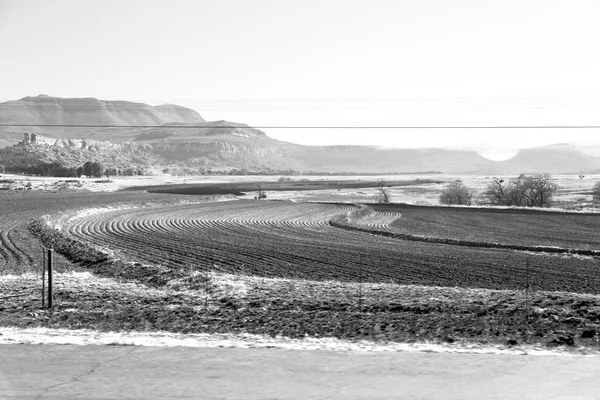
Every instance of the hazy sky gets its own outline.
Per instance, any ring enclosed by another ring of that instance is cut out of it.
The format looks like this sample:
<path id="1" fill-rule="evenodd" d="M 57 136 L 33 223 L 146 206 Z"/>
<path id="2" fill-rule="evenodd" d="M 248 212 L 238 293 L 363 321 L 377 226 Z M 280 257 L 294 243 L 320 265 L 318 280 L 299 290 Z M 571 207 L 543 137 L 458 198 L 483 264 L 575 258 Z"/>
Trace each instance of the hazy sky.
<path id="1" fill-rule="evenodd" d="M 0 0 L 0 102 L 42 93 L 62 97 L 92 97 L 160 103 L 176 103 L 196 109 L 208 120 L 226 119 L 258 126 L 310 126 L 579 125 L 600 124 L 600 0 L 301 0 L 164 0 L 97 0 Z M 497 132 L 493 131 L 305 130 L 264 130 L 277 139 L 309 144 L 367 144 L 414 147 L 463 147 L 497 155 L 523 147 L 556 142 L 600 142 L 600 130 Z"/>

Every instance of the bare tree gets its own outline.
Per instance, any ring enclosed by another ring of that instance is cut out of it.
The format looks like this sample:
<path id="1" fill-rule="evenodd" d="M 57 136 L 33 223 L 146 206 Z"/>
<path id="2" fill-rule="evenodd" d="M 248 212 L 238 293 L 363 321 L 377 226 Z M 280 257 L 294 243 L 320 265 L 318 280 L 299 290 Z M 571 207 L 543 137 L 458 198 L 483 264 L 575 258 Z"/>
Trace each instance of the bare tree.
<path id="1" fill-rule="evenodd" d="M 483 193 L 482 196 L 489 204 L 494 205 L 503 205 L 507 202 L 507 197 L 505 191 L 504 179 L 494 177 L 492 181 Z"/>
<path id="2" fill-rule="evenodd" d="M 483 193 L 483 198 L 491 205 L 526 207 L 547 207 L 551 205 L 553 194 L 558 188 L 549 174 L 538 174 L 529 176 L 522 174 L 517 177 L 512 179 L 507 183 L 502 179 L 496 177 Z"/>
<path id="3" fill-rule="evenodd" d="M 256 185 L 258 190 L 258 196 L 255 198 L 259 200 L 267 197 L 266 193 L 263 191 L 262 186 L 260 183 Z"/>
<path id="4" fill-rule="evenodd" d="M 558 189 L 558 185 L 552 181 L 550 174 L 537 174 L 526 178 L 527 196 L 529 203 L 528 205 L 532 207 L 546 207 L 552 205 L 552 201 L 553 193 Z"/>
<path id="5" fill-rule="evenodd" d="M 389 203 L 390 201 L 390 197 L 388 187 L 386 181 L 381 178 L 377 180 L 377 186 L 378 194 L 377 201 L 380 203 Z"/>
<path id="6" fill-rule="evenodd" d="M 439 200 L 441 204 L 452 205 L 472 205 L 473 191 L 460 180 L 456 180 L 456 181 L 449 183 L 447 187 L 441 192 Z"/>

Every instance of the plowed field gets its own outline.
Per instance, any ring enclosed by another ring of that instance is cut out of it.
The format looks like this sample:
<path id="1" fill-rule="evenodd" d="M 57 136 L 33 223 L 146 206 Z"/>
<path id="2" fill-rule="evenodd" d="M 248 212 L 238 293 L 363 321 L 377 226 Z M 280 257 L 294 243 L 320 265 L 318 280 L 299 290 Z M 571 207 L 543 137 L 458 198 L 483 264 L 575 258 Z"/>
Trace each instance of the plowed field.
<path id="1" fill-rule="evenodd" d="M 125 202 L 143 201 L 155 201 L 172 200 L 174 196 L 153 195 L 134 193 L 109 193 L 103 194 L 81 193 L 64 193 L 22 192 L 0 195 L 0 274 L 19 273 L 34 270 L 41 264 L 43 251 L 38 239 L 32 236 L 26 227 L 30 221 L 43 215 L 51 215 L 56 213 Z M 60 263 L 58 267 L 60 271 Z"/>
<path id="2" fill-rule="evenodd" d="M 433 237 L 530 246 L 554 246 L 568 248 L 591 250 L 600 250 L 600 213 L 593 214 L 552 212 L 522 209 L 469 208 L 447 207 L 424 207 L 400 204 L 388 204 L 386 205 L 373 205 L 374 210 L 380 211 L 374 216 L 375 220 L 381 214 L 393 215 L 393 222 L 382 228 L 396 232 Z M 369 225 L 370 217 L 363 222 Z"/>
<path id="3" fill-rule="evenodd" d="M 411 284 L 508 289 L 522 289 L 526 282 L 526 261 L 530 260 L 530 281 L 534 289 L 600 293 L 600 269 L 597 258 L 536 254 L 504 249 L 484 249 L 404 240 L 339 229 L 328 224 L 331 218 L 352 209 L 352 206 L 247 200 L 108 212 L 74 220 L 66 229 L 69 234 L 88 243 L 120 250 L 124 256 L 166 266 L 248 273 L 263 276 L 326 280 L 388 282 Z M 395 229 L 396 209 L 375 216 L 368 224 L 381 229 Z"/>

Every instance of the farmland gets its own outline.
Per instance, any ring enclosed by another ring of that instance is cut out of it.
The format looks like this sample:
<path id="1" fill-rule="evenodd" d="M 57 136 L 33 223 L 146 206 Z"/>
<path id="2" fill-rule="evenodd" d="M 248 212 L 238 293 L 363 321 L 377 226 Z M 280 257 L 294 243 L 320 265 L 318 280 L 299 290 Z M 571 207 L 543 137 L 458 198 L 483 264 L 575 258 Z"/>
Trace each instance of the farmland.
<path id="1" fill-rule="evenodd" d="M 529 259 L 531 281 L 538 290 L 558 290 L 574 292 L 600 293 L 600 273 L 596 259 L 589 257 L 535 255 L 508 250 L 471 248 L 432 243 L 401 240 L 342 230 L 331 226 L 329 222 L 334 216 L 354 210 L 354 206 L 284 202 L 236 201 L 230 202 L 107 212 L 75 220 L 66 229 L 70 236 L 108 248 L 120 249 L 122 256 L 172 268 L 188 267 L 231 273 L 246 273 L 257 276 L 324 280 L 386 282 L 410 284 L 498 289 L 520 289 L 525 282 L 526 264 Z M 376 227 L 394 227 L 394 214 L 383 214 Z M 572 214 L 554 214 L 557 219 L 571 220 Z"/>
<path id="2" fill-rule="evenodd" d="M 600 250 L 600 213 L 578 213 L 564 214 L 539 210 L 521 209 L 450 207 L 422 207 L 403 204 L 377 204 L 372 206 L 379 213 L 392 213 L 396 215 L 395 220 L 386 228 L 395 232 L 429 237 L 452 238 L 463 240 L 519 245 L 540 246 L 555 246 L 564 248 Z"/>
<path id="3" fill-rule="evenodd" d="M 87 193 L 51 192 L 34 191 L 30 192 L 6 192 L 0 196 L 0 274 L 29 272 L 42 264 L 42 244 L 28 232 L 27 225 L 31 220 L 42 216 L 94 207 L 141 201 L 176 201 L 178 198 L 134 193 L 101 193 L 97 194 Z"/>
<path id="4" fill-rule="evenodd" d="M 2 274 L 22 275 L 0 280 L 0 290 L 14 296 L 0 304 L 0 325 L 82 327 L 106 330 L 162 330 L 182 332 L 247 332 L 301 337 L 305 335 L 382 340 L 479 340 L 502 342 L 510 338 L 525 342 L 571 343 L 574 335 L 587 335 L 581 343 L 588 344 L 600 327 L 600 268 L 597 257 L 566 252 L 520 251 L 509 247 L 524 245 L 599 250 L 598 215 L 517 210 L 498 210 L 408 206 L 399 204 L 363 206 L 339 203 L 308 203 L 289 201 L 239 200 L 232 196 L 215 197 L 148 193 L 134 191 L 109 193 L 42 193 L 24 192 L 0 196 L 0 237 L 2 241 L 0 267 Z M 54 311 L 39 310 L 38 277 L 43 245 L 57 251 L 57 306 Z M 509 248 L 491 248 L 430 242 L 430 238 L 502 243 Z M 88 276 L 83 284 L 68 271 L 88 271 L 107 280 L 108 290 Z M 240 292 L 207 291 L 212 287 L 221 287 L 223 276 L 244 289 Z M 335 225 L 334 220 L 359 229 L 351 230 Z M 530 296 L 525 301 L 523 289 L 529 282 Z M 403 240 L 401 235 L 419 236 L 419 240 Z M 382 236 L 381 231 L 401 236 Z M 538 310 L 530 313 L 525 304 Z"/>

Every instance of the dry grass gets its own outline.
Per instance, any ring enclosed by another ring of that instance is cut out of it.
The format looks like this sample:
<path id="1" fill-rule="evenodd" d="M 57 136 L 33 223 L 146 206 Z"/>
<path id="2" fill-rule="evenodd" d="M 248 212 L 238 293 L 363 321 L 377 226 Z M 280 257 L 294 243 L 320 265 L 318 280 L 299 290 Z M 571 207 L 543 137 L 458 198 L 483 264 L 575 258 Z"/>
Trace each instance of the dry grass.
<path id="1" fill-rule="evenodd" d="M 33 274 L 0 276 L 0 292 L 8 294 L 26 294 L 5 300 L 1 308 L 0 326 L 67 328 L 106 331 L 160 331 L 190 333 L 244 333 L 299 338 L 307 336 L 385 342 L 473 342 L 493 344 L 517 343 L 558 345 L 572 343 L 589 347 L 598 347 L 598 336 L 580 338 L 583 332 L 600 332 L 600 296 L 555 292 L 534 292 L 526 299 L 525 292 L 373 283 L 349 283 L 268 278 L 211 272 L 205 273 L 192 272 L 189 276 L 167 282 L 163 287 L 148 287 L 142 284 L 97 277 L 87 272 L 55 274 L 55 308 L 51 311 L 41 309 L 39 275 Z"/>

